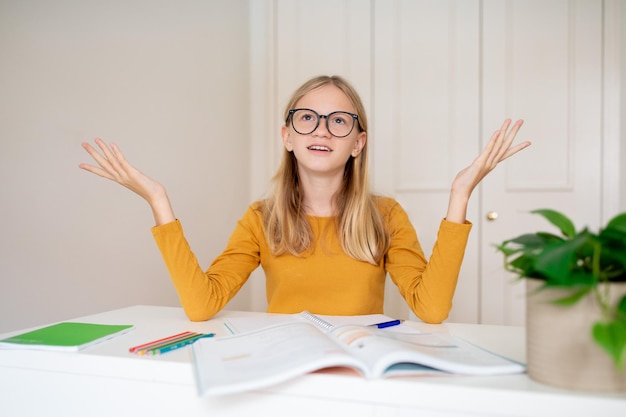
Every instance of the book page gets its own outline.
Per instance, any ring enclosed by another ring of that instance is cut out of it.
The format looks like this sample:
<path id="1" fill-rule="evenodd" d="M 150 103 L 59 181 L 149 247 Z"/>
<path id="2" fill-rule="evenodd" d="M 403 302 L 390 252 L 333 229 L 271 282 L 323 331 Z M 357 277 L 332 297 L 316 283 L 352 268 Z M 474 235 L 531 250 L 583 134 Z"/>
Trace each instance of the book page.
<path id="1" fill-rule="evenodd" d="M 359 360 L 350 356 L 338 343 L 321 332 L 313 324 L 302 322 L 295 322 L 231 336 L 199 340 L 192 345 L 194 367 L 199 393 L 203 395 L 220 395 L 256 389 L 273 385 L 310 372 L 330 367 L 350 367 L 358 370 L 362 373 L 366 372 Z"/>
<path id="2" fill-rule="evenodd" d="M 410 373 L 416 370 L 411 364 L 419 365 L 437 369 L 445 372 L 468 375 L 496 375 L 518 373 L 525 371 L 524 366 L 482 349 L 461 339 L 445 333 L 425 333 L 405 334 L 381 331 L 374 328 L 358 326 L 343 326 L 333 330 L 330 334 L 346 345 L 349 352 L 354 356 L 359 358 L 371 371 L 371 375 L 375 377 L 385 376 L 390 369 L 399 374 L 403 372 Z"/>
<path id="3" fill-rule="evenodd" d="M 311 313 L 302 312 L 295 314 L 270 314 L 254 317 L 243 317 L 225 318 L 224 325 L 231 334 L 236 334 L 243 333 L 279 324 L 298 322 L 302 322 L 307 320 L 306 316 Z M 380 314 L 373 314 L 369 315 L 343 316 L 321 315 L 313 315 L 334 326 L 340 326 L 349 324 L 353 324 L 366 326 L 387 321 L 393 320 L 391 317 Z M 400 330 L 402 325 L 395 330 Z"/>

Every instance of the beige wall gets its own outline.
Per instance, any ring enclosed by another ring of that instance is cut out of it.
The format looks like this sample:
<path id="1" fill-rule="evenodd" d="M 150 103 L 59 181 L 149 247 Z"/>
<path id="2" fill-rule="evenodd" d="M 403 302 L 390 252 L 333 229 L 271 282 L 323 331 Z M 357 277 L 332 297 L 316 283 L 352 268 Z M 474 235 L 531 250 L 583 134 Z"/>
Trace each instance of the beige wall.
<path id="1" fill-rule="evenodd" d="M 620 212 L 626 212 L 626 2 L 620 2 L 620 9 L 622 26 L 620 27 L 621 35 L 621 95 L 620 93 L 621 100 L 620 104 L 621 108 L 621 122 L 620 127 L 621 133 L 620 168 L 620 197 Z"/>
<path id="2" fill-rule="evenodd" d="M 78 164 L 89 160 L 79 144 L 98 136 L 117 142 L 131 162 L 165 184 L 190 241 L 204 267 L 221 251 L 237 220 L 250 201 L 248 136 L 249 52 L 247 0 L 187 0 L 175 1 L 0 0 L 0 212 L 4 221 L 0 235 L 0 332 L 36 325 L 135 304 L 179 305 L 176 296 L 151 235 L 152 217 L 146 202 L 121 187 L 78 169 Z"/>

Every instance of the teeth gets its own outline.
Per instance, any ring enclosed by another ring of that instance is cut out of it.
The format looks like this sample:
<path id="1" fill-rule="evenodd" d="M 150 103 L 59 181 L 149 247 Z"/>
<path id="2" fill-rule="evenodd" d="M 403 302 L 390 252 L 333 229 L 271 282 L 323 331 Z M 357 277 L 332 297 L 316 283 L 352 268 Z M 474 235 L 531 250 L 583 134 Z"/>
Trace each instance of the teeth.
<path id="1" fill-rule="evenodd" d="M 308 149 L 313 150 L 326 151 L 330 151 L 330 148 L 324 146 L 314 145 L 313 145 L 308 148 Z"/>

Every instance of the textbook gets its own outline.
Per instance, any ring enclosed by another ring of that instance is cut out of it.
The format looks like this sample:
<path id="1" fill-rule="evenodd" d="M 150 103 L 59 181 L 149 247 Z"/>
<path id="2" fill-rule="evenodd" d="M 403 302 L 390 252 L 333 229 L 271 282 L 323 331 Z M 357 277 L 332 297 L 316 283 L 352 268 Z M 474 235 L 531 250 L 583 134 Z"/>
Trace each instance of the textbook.
<path id="1" fill-rule="evenodd" d="M 485 350 L 459 338 L 446 333 L 396 332 L 367 325 L 349 324 L 334 326 L 311 314 L 317 321 L 293 320 L 229 336 L 200 340 L 192 345 L 192 354 L 198 395 L 207 396 L 231 394 L 258 389 L 281 383 L 308 373 L 333 368 L 347 368 L 368 379 L 410 375 L 454 374 L 482 376 L 521 373 L 525 371 L 525 366 Z"/>
<path id="2" fill-rule="evenodd" d="M 26 349 L 47 350 L 76 351 L 84 349 L 88 347 L 132 330 L 133 325 L 113 325 L 70 322 L 62 322 L 0 340 L 0 349 Z"/>

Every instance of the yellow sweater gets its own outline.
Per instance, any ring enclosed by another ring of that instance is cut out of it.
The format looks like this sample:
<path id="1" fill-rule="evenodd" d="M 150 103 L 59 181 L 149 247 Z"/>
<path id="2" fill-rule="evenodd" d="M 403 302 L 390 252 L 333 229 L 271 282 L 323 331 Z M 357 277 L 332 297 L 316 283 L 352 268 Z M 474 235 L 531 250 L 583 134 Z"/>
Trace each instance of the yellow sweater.
<path id="1" fill-rule="evenodd" d="M 223 253 L 217 257 L 206 272 L 201 269 L 184 236 L 179 220 L 152 228 L 153 235 L 163 257 L 186 314 L 193 321 L 207 320 L 220 311 L 244 284 L 253 270 L 260 264 L 265 271 L 268 312 L 281 313 L 295 313 L 307 310 L 317 314 L 340 315 L 354 315 L 383 313 L 384 284 L 387 272 L 417 317 L 426 322 L 437 323 L 443 321 L 449 312 L 472 223 L 458 224 L 442 220 L 430 260 L 426 261 L 415 231 L 405 211 L 395 200 L 381 197 L 379 205 L 392 236 L 390 248 L 378 265 L 352 259 L 344 253 L 337 238 L 334 218 L 309 217 L 316 240 L 314 249 L 301 257 L 289 255 L 272 256 L 265 238 L 259 202 L 252 204 L 238 223 Z"/>

